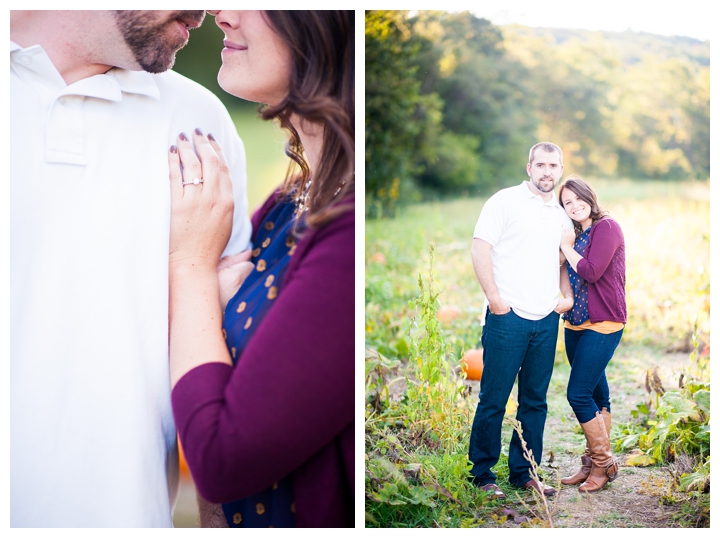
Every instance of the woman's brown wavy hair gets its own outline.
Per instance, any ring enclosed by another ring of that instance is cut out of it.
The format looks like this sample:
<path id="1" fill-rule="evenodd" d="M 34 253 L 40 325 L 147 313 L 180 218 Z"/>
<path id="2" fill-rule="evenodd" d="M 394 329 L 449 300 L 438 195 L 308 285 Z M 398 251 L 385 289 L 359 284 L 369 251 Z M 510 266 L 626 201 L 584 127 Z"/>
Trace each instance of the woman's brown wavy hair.
<path id="1" fill-rule="evenodd" d="M 562 185 L 558 194 L 558 199 L 564 210 L 562 199 L 562 193 L 566 188 L 573 192 L 578 198 L 586 203 L 590 206 L 590 217 L 593 226 L 599 220 L 609 214 L 608 211 L 603 210 L 600 206 L 595 192 L 586 181 L 576 174 L 571 174 Z M 576 238 L 582 234 L 582 229 L 581 224 L 573 220 L 573 222 Z"/>
<path id="2" fill-rule="evenodd" d="M 311 229 L 322 226 L 344 211 L 353 209 L 351 204 L 338 205 L 339 200 L 354 194 L 354 138 L 355 124 L 354 85 L 355 81 L 354 10 L 323 11 L 265 11 L 264 15 L 272 27 L 290 48 L 294 67 L 290 80 L 288 96 L 280 103 L 263 109 L 261 115 L 266 120 L 277 118 L 289 135 L 286 152 L 292 161 L 284 186 L 284 193 L 296 192 L 302 194 L 307 188 L 306 209 L 306 223 Z M 303 147 L 297 132 L 289 120 L 293 114 L 308 122 L 320 125 L 324 131 L 319 165 L 311 172 L 303 154 Z M 294 173 L 293 162 L 300 167 L 299 173 Z"/>

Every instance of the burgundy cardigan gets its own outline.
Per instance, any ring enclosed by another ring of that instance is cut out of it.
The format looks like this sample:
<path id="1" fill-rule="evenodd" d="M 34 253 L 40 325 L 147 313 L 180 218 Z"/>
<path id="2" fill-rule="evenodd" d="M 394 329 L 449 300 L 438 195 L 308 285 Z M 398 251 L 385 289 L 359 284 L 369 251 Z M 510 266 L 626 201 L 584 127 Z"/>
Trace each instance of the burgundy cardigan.
<path id="1" fill-rule="evenodd" d="M 172 391 L 173 411 L 182 446 L 198 492 L 210 503 L 227 503 L 253 494 L 289 475 L 292 481 L 297 525 L 301 527 L 354 527 L 354 299 L 355 291 L 354 264 L 355 225 L 354 198 L 347 201 L 351 208 L 323 227 L 301 237 L 285 275 L 282 290 L 234 368 L 222 363 L 209 363 L 196 367 L 183 376 Z M 252 217 L 253 230 L 257 229 L 276 199 L 274 194 Z"/>
<path id="2" fill-rule="evenodd" d="M 578 262 L 577 273 L 588 282 L 588 306 L 590 321 L 594 323 L 604 321 L 612 321 L 627 323 L 627 312 L 625 296 L 625 247 L 623 233 L 618 223 L 612 219 L 605 217 L 594 224 L 590 231 L 588 245 L 585 252 L 585 256 Z"/>

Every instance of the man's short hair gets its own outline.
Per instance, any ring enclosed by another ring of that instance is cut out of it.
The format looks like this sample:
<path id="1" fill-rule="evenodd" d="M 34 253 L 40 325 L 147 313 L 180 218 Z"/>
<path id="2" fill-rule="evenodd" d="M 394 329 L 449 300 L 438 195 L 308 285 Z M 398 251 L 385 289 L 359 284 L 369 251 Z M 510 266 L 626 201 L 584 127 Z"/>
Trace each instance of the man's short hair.
<path id="1" fill-rule="evenodd" d="M 529 163 L 532 164 L 534 159 L 534 153 L 537 148 L 539 148 L 544 151 L 550 153 L 557 151 L 559 155 L 561 165 L 563 162 L 563 155 L 562 151 L 559 146 L 549 142 L 542 142 L 536 144 L 530 149 L 529 156 Z"/>

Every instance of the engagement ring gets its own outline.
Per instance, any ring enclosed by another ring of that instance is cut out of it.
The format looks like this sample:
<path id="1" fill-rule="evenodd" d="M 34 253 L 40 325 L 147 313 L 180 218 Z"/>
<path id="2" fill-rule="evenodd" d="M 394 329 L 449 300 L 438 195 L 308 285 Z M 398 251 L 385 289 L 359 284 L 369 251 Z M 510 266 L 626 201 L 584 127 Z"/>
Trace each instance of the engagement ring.
<path id="1" fill-rule="evenodd" d="M 188 185 L 197 185 L 204 182 L 203 179 L 199 178 L 196 177 L 189 181 L 187 181 L 183 180 L 182 184 L 183 186 Z"/>

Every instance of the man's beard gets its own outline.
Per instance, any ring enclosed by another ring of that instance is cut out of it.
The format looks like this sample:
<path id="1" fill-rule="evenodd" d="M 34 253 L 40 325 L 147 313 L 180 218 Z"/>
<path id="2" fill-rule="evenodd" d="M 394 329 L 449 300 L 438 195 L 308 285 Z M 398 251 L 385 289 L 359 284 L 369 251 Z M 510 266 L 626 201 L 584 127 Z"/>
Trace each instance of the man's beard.
<path id="1" fill-rule="evenodd" d="M 171 40 L 163 36 L 167 28 L 179 20 L 202 22 L 205 15 L 205 10 L 193 11 L 178 11 L 170 19 L 163 22 L 156 22 L 152 13 L 133 10 L 115 11 L 116 23 L 126 43 L 132 52 L 137 63 L 146 71 L 152 73 L 161 73 L 171 68 L 175 61 L 175 55 L 188 41 L 179 38 Z"/>
<path id="2" fill-rule="evenodd" d="M 545 193 L 552 192 L 556 186 L 556 182 L 551 179 L 550 178 L 550 182 L 549 186 L 545 187 L 541 184 L 541 180 L 544 178 L 540 178 L 536 180 L 533 177 L 533 183 L 537 189 L 541 192 Z"/>

